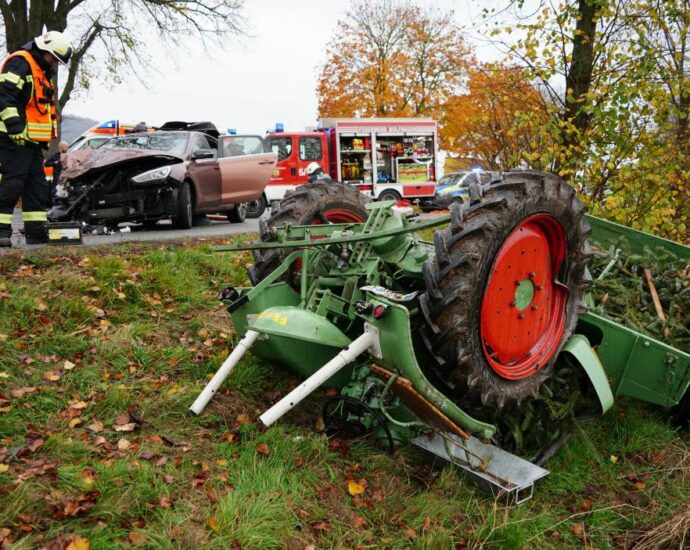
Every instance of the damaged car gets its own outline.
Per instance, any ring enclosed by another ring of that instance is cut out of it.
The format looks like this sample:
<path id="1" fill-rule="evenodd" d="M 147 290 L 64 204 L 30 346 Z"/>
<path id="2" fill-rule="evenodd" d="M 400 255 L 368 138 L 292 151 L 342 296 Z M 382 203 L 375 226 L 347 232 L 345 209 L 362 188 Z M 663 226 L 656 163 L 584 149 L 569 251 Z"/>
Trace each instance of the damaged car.
<path id="1" fill-rule="evenodd" d="M 151 226 L 161 219 L 171 219 L 176 228 L 191 228 L 195 214 L 224 213 L 231 223 L 242 223 L 246 215 L 246 203 L 260 198 L 276 164 L 276 155 L 269 150 L 262 137 L 257 135 L 221 136 L 212 123 L 169 122 L 154 132 L 130 134 L 112 138 L 96 150 L 68 153 L 56 191 L 56 203 L 47 215 L 51 222 L 80 221 L 92 226 L 116 227 L 120 222 L 136 222 Z"/>

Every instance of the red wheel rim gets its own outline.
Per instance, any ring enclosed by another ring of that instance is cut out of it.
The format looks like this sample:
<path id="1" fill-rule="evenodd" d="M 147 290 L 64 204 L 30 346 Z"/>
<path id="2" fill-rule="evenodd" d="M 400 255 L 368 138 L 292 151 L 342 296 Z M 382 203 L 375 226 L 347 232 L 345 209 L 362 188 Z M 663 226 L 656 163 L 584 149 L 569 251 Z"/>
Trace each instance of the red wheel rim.
<path id="1" fill-rule="evenodd" d="M 566 307 L 569 295 L 568 288 L 556 280 L 565 258 L 566 245 L 565 232 L 557 218 L 547 214 L 536 214 L 520 222 L 508 236 L 495 258 L 481 306 L 480 333 L 484 356 L 494 372 L 506 379 L 517 380 L 529 377 L 545 366 L 559 347 L 566 326 Z"/>
<path id="2" fill-rule="evenodd" d="M 363 223 L 367 221 L 357 214 L 347 209 L 331 209 L 323 212 L 323 216 L 331 223 Z M 312 220 L 312 225 L 318 225 L 323 222 L 317 217 Z"/>

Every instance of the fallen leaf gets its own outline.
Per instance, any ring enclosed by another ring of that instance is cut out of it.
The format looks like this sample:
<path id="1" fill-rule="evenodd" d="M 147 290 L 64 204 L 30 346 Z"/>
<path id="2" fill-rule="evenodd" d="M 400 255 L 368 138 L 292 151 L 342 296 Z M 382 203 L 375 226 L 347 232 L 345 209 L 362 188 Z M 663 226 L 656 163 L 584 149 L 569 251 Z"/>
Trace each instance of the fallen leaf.
<path id="1" fill-rule="evenodd" d="M 365 486 L 353 480 L 348 480 L 348 492 L 353 496 L 362 494 L 365 490 Z"/>
<path id="2" fill-rule="evenodd" d="M 618 456 L 614 455 L 611 455 L 610 458 L 610 462 L 614 463 L 615 465 L 618 461 Z"/>
<path id="3" fill-rule="evenodd" d="M 29 440 L 27 447 L 28 451 L 34 452 L 44 445 L 45 441 L 43 439 L 39 438 L 33 438 Z"/>
<path id="4" fill-rule="evenodd" d="M 90 550 L 90 543 L 88 539 L 78 536 L 71 540 L 71 541 L 67 546 L 65 550 Z"/>
<path id="5" fill-rule="evenodd" d="M 361 516 L 355 516 L 352 522 L 353 527 L 361 529 L 362 528 L 366 527 L 366 520 Z"/>
<path id="6" fill-rule="evenodd" d="M 103 432 L 104 428 L 104 424 L 101 422 L 97 420 L 96 420 L 89 425 L 88 424 L 87 429 L 95 433 Z"/>
<path id="7" fill-rule="evenodd" d="M 311 528 L 315 531 L 322 531 L 327 532 L 331 530 L 331 528 L 330 524 L 326 521 L 318 521 L 316 522 L 312 522 L 311 524 Z"/>
<path id="8" fill-rule="evenodd" d="M 135 546 L 143 546 L 147 544 L 148 538 L 143 534 L 136 531 L 131 531 L 128 537 L 130 542 Z"/>
<path id="9" fill-rule="evenodd" d="M 7 341 L 9 337 L 8 336 L 7 334 L 0 334 L 0 343 L 3 343 Z"/>
<path id="10" fill-rule="evenodd" d="M 270 454 L 270 450 L 267 444 L 265 443 L 259 443 L 256 448 L 257 452 L 261 454 L 266 456 Z"/>
<path id="11" fill-rule="evenodd" d="M 117 448 L 122 451 L 129 449 L 132 445 L 132 443 L 126 439 L 125 438 L 121 438 L 118 442 L 117 444 Z"/>
<path id="12" fill-rule="evenodd" d="M 133 423 L 126 423 L 128 424 L 118 425 L 114 426 L 115 431 L 120 432 L 131 432 L 138 428 L 137 424 Z"/>
<path id="13" fill-rule="evenodd" d="M 404 525 L 401 525 L 401 528 L 406 535 L 411 538 L 417 538 L 417 532 L 413 529 Z"/>
<path id="14" fill-rule="evenodd" d="M 39 303 L 37 307 L 38 310 L 42 312 L 48 311 L 47 310 L 48 308 L 46 304 L 42 303 Z"/>
<path id="15" fill-rule="evenodd" d="M 584 531 L 584 527 L 583 524 L 579 523 L 574 523 L 571 527 L 571 531 L 574 535 L 578 537 L 582 535 Z"/>
<path id="16" fill-rule="evenodd" d="M 299 468 L 303 465 L 303 461 L 302 457 L 297 457 L 296 459 L 295 457 L 294 463 L 295 467 Z"/>
<path id="17" fill-rule="evenodd" d="M 209 517 L 208 519 L 207 517 L 207 523 L 212 530 L 216 532 L 218 532 L 218 527 L 216 522 L 213 517 Z"/>
<path id="18" fill-rule="evenodd" d="M 83 410 L 84 409 L 88 406 L 88 403 L 82 400 L 72 404 L 70 406 L 71 409 Z"/>
<path id="19" fill-rule="evenodd" d="M 639 481 L 634 483 L 634 488 L 638 490 L 641 490 L 645 488 L 646 486 L 647 485 L 643 482 Z"/>
<path id="20" fill-rule="evenodd" d="M 70 428 L 74 428 L 79 425 L 83 423 L 82 419 L 77 417 L 73 418 L 69 421 L 69 426 Z"/>
<path id="21" fill-rule="evenodd" d="M 0 464 L 0 473 L 4 473 L 8 471 L 9 469 L 9 465 L 5 464 Z"/>
<path id="22" fill-rule="evenodd" d="M 584 499 L 580 505 L 580 510 L 584 512 L 590 511 L 592 509 L 593 505 L 592 501 L 589 499 Z"/>
<path id="23" fill-rule="evenodd" d="M 68 360 L 65 360 L 63 364 L 63 369 L 66 370 L 71 370 L 77 365 Z"/>
<path id="24" fill-rule="evenodd" d="M 62 374 L 58 371 L 47 371 L 43 374 L 42 378 L 45 380 L 50 381 L 56 381 L 60 380 Z"/>
<path id="25" fill-rule="evenodd" d="M 6 379 L 9 378 L 9 373 L 2 371 L 4 372 L 0 372 L 0 378 Z"/>
<path id="26" fill-rule="evenodd" d="M 125 414 L 118 416 L 115 421 L 115 425 L 121 426 L 130 423 L 130 418 L 129 414 Z"/>
<path id="27" fill-rule="evenodd" d="M 22 397 L 27 394 L 33 393 L 38 389 L 35 387 L 26 387 L 22 388 L 16 389 L 10 392 L 12 396 L 17 398 Z"/>

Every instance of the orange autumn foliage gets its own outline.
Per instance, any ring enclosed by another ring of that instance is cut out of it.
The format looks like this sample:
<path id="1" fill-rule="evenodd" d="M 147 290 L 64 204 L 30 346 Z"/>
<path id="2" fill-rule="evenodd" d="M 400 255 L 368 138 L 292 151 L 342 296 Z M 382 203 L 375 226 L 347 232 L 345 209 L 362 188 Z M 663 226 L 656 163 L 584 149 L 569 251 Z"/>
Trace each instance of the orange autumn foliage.
<path id="1" fill-rule="evenodd" d="M 460 166 L 478 164 L 489 170 L 504 170 L 527 165 L 533 168 L 548 170 L 552 160 L 549 153 L 553 140 L 547 130 L 549 117 L 549 107 L 538 91 L 529 81 L 522 70 L 508 65 L 494 64 L 481 66 L 470 71 L 467 93 L 454 96 L 447 101 L 441 122 L 445 129 L 442 145 Z"/>
<path id="2" fill-rule="evenodd" d="M 474 62 L 473 54 L 457 27 L 452 21 L 452 14 L 430 10 L 424 11 L 415 6 L 390 0 L 380 0 L 374 3 L 355 1 L 343 20 L 339 21 L 336 33 L 327 47 L 327 60 L 321 69 L 317 88 L 319 117 L 347 117 L 424 116 L 440 118 L 444 104 L 465 82 L 468 69 Z"/>

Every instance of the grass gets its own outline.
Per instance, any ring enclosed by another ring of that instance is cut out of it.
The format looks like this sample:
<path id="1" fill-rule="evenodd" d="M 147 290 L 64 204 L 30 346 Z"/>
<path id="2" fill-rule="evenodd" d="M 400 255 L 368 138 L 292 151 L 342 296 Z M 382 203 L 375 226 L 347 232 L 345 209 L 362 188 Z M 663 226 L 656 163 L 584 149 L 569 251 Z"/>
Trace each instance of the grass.
<path id="1" fill-rule="evenodd" d="M 322 396 L 317 396 L 266 431 L 257 420 L 275 396 L 296 384 L 293 376 L 250 356 L 244 359 L 202 417 L 187 411 L 207 376 L 215 371 L 236 339 L 227 313 L 214 297 L 224 286 L 246 284 L 243 265 L 251 261 L 249 254 L 213 254 L 209 242 L 159 245 L 121 245 L 104 248 L 59 248 L 0 255 L 0 546 L 64 548 L 88 540 L 91 548 L 374 548 L 570 548 L 679 547 L 689 528 L 690 456 L 688 432 L 678 432 L 659 409 L 623 399 L 607 417 L 589 422 L 549 464 L 551 474 L 538 485 L 535 498 L 523 506 L 507 508 L 484 495 L 452 469 L 434 463 L 415 449 L 402 448 L 392 457 L 363 443 L 335 445 L 313 429 Z M 367 487 L 362 495 L 350 496 L 347 480 L 356 480 Z"/>

